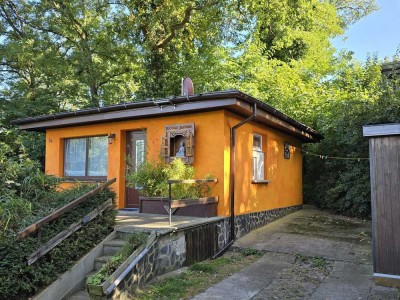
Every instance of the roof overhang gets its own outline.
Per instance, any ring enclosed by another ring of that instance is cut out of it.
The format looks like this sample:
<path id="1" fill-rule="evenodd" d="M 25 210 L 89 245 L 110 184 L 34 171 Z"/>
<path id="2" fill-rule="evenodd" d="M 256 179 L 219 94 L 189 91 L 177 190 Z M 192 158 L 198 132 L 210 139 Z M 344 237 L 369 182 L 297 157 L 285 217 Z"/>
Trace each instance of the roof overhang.
<path id="1" fill-rule="evenodd" d="M 215 92 L 189 96 L 183 96 L 147 101 L 126 103 L 108 106 L 54 114 L 15 120 L 10 123 L 14 125 L 18 125 L 20 129 L 44 132 L 48 129 L 111 122 L 144 118 L 158 117 L 168 115 L 186 114 L 204 111 L 217 110 L 227 110 L 246 117 L 252 115 L 255 103 L 257 107 L 256 122 L 275 128 L 293 135 L 305 142 L 318 142 L 324 137 L 313 129 L 299 122 L 276 110 L 270 106 L 254 98 L 236 90 L 231 91 Z"/>
<path id="2" fill-rule="evenodd" d="M 363 136 L 366 137 L 372 137 L 383 136 L 400 135 L 400 123 L 393 123 L 389 124 L 385 124 L 367 125 L 363 126 Z"/>

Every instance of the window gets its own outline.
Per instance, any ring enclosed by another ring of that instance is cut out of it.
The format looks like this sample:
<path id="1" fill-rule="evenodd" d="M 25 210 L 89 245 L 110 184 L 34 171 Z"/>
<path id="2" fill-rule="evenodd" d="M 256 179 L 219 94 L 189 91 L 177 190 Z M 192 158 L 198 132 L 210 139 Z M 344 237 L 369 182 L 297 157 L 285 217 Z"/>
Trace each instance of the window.
<path id="1" fill-rule="evenodd" d="M 97 137 L 77 138 L 65 140 L 64 170 L 64 176 L 75 177 L 107 177 L 108 153 L 108 142 L 106 136 L 99 136 Z"/>
<path id="2" fill-rule="evenodd" d="M 253 180 L 264 180 L 264 153 L 262 150 L 262 137 L 259 135 L 254 134 L 253 137 Z"/>

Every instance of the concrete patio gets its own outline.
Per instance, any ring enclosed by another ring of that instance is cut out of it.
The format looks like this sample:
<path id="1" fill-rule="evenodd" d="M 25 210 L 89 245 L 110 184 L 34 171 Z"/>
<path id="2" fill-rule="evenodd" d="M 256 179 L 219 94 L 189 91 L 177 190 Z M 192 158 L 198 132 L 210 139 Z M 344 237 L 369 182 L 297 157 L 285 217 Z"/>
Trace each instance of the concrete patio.
<path id="1" fill-rule="evenodd" d="M 353 219 L 334 215 L 309 207 L 281 219 L 252 232 L 236 241 L 235 246 L 239 248 L 252 248 L 265 252 L 262 258 L 240 272 L 229 277 L 195 297 L 196 300 L 209 299 L 376 299 L 398 299 L 398 289 L 376 286 L 372 278 L 372 262 L 371 221 Z"/>
<path id="2" fill-rule="evenodd" d="M 221 217 L 199 218 L 199 217 L 172 216 L 172 222 L 170 226 L 169 221 L 169 216 L 167 215 L 149 214 L 139 213 L 135 211 L 128 211 L 120 210 L 116 218 L 116 223 L 115 228 L 123 231 L 140 230 L 154 230 L 159 233 L 162 234 L 175 231 L 182 230 L 186 228 L 192 227 L 204 224 L 212 223 L 224 219 Z"/>

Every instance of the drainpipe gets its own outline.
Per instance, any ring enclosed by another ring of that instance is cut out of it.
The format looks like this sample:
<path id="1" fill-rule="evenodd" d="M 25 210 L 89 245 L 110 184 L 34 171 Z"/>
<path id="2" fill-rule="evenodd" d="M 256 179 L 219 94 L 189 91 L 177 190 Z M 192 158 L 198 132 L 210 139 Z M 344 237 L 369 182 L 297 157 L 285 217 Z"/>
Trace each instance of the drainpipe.
<path id="1" fill-rule="evenodd" d="M 236 147 L 235 149 L 236 143 L 236 130 L 240 127 L 249 122 L 255 119 L 257 115 L 257 104 L 254 102 L 253 113 L 251 116 L 235 125 L 231 127 L 230 134 L 230 240 L 228 244 L 216 254 L 214 255 L 213 259 L 219 256 L 225 252 L 233 243 L 235 239 L 235 214 L 234 210 L 235 204 L 234 191 L 235 193 L 235 159 Z"/>

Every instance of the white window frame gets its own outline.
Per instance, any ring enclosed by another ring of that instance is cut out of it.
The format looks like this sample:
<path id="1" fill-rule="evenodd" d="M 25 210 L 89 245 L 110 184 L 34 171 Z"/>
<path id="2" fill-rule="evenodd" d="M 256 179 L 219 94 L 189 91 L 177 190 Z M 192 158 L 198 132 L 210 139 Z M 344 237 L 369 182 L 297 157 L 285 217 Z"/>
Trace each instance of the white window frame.
<path id="1" fill-rule="evenodd" d="M 265 172 L 264 167 L 265 155 L 263 151 L 262 150 L 263 145 L 262 136 L 258 134 L 254 134 L 252 135 L 253 141 L 252 161 L 253 167 L 252 166 L 253 175 L 252 173 L 253 181 L 261 181 L 265 180 Z M 254 145 L 254 142 L 256 138 L 258 138 L 260 142 L 260 147 Z"/>

